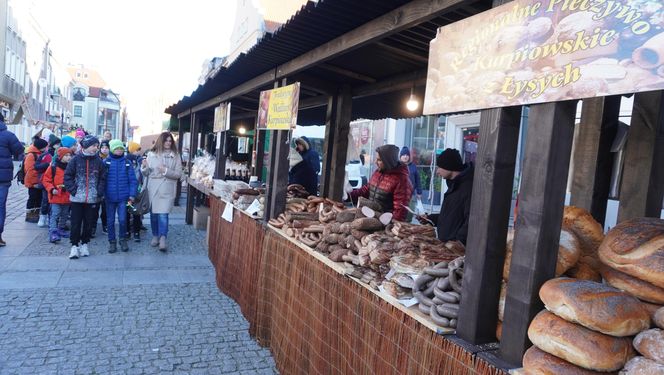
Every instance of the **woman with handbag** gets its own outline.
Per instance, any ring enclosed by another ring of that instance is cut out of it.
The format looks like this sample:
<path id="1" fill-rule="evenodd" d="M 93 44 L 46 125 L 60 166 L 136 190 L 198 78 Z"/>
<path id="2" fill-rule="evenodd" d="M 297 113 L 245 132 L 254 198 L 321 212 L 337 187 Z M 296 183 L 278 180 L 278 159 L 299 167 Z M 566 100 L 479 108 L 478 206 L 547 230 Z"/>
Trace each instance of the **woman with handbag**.
<path id="1" fill-rule="evenodd" d="M 148 153 L 147 158 L 142 161 L 141 172 L 147 179 L 147 187 L 151 208 L 150 215 L 152 235 L 153 235 L 150 245 L 154 247 L 158 246 L 160 251 L 166 251 L 167 247 L 168 221 L 168 216 L 173 206 L 176 193 L 176 189 L 182 175 L 182 167 L 177 147 L 172 136 L 169 132 L 163 132 L 158 138 L 152 151 Z"/>

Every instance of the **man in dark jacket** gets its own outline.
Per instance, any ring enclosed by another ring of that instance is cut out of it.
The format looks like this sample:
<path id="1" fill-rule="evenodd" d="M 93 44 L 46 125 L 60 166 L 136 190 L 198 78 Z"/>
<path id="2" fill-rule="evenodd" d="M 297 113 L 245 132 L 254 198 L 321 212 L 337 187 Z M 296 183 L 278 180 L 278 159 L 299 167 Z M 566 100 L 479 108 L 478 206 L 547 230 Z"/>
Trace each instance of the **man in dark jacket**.
<path id="1" fill-rule="evenodd" d="M 407 211 L 405 207 L 408 206 L 412 193 L 412 186 L 409 179 L 407 167 L 399 161 L 399 147 L 387 144 L 377 148 L 376 164 L 378 168 L 371 177 L 368 184 L 359 189 L 350 192 L 350 196 L 354 200 L 361 196 L 369 199 L 381 205 L 384 212 L 392 212 L 394 220 L 401 221 L 405 221 Z"/>
<path id="2" fill-rule="evenodd" d="M 305 162 L 310 166 L 316 176 L 316 184 L 318 184 L 318 175 L 320 171 L 320 159 L 319 155 L 316 151 L 312 149 L 311 144 L 309 140 L 306 136 L 302 136 L 295 140 L 295 145 L 296 149 L 300 154 Z"/>
<path id="3" fill-rule="evenodd" d="M 291 151 L 289 157 L 289 177 L 288 184 L 297 184 L 302 185 L 309 194 L 316 196 L 318 185 L 316 175 L 308 163 L 304 162 L 302 156 L 295 150 L 291 148 Z"/>
<path id="4" fill-rule="evenodd" d="M 447 185 L 447 190 L 444 195 L 444 199 L 440 214 L 436 215 L 424 215 L 417 218 L 421 221 L 430 220 L 437 224 L 438 238 L 442 241 L 459 241 L 465 245 L 467 240 L 470 208 L 473 183 L 474 167 L 472 163 L 463 164 L 459 151 L 455 149 L 446 149 L 436 159 L 437 170 L 436 172 L 437 176 L 444 178 Z"/>
<path id="5" fill-rule="evenodd" d="M 6 215 L 6 206 L 8 191 L 11 185 L 13 178 L 13 156 L 18 158 L 24 155 L 24 147 L 13 133 L 7 130 L 7 127 L 4 121 L 4 117 L 0 112 L 0 247 L 6 245 L 2 237 Z"/>

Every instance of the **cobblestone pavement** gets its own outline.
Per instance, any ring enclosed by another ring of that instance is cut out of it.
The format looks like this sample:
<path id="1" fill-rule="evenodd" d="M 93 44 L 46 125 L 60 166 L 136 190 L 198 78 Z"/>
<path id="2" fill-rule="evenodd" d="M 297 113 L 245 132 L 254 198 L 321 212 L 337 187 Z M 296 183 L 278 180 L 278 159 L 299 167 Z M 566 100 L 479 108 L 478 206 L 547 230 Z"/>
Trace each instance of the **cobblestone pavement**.
<path id="1" fill-rule="evenodd" d="M 74 260 L 67 259 L 69 243 L 54 245 L 47 242 L 45 229 L 24 222 L 24 207 L 28 192 L 21 186 L 15 186 L 10 191 L 7 222 L 3 236 L 9 245 L 0 249 L 0 374 L 211 374 L 231 373 L 250 374 L 277 374 L 270 351 L 259 346 L 248 334 L 248 325 L 235 302 L 219 292 L 214 282 L 214 271 L 207 258 L 204 233 L 183 224 L 183 210 L 178 207 L 173 211 L 169 236 L 169 251 L 164 255 L 149 246 L 149 234 L 143 233 L 144 240 L 138 244 L 131 241 L 129 253 L 107 254 L 107 239 L 100 231 L 91 244 L 91 257 Z"/>

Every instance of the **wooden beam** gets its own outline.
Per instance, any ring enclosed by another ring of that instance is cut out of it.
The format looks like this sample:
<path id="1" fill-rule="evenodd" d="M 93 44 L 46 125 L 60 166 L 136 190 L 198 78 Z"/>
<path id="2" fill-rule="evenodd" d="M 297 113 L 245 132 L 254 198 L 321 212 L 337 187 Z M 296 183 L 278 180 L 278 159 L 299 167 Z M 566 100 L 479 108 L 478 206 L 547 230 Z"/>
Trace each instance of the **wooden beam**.
<path id="1" fill-rule="evenodd" d="M 425 68 L 417 71 L 402 74 L 391 77 L 372 84 L 368 84 L 360 86 L 354 87 L 352 92 L 353 98 L 360 98 L 368 96 L 377 95 L 407 89 L 414 87 L 424 86 L 426 83 L 427 72 Z"/>
<path id="2" fill-rule="evenodd" d="M 268 198 L 269 210 L 266 214 L 265 219 L 266 221 L 272 218 L 275 218 L 285 211 L 288 181 L 289 163 L 288 159 L 290 148 L 290 141 L 289 136 L 290 132 L 287 130 L 274 130 L 272 133 L 272 146 L 270 151 L 271 159 L 273 165 L 269 173 L 268 181 L 272 182 L 268 186 Z"/>
<path id="3" fill-rule="evenodd" d="M 201 126 L 199 117 L 196 113 L 192 113 L 191 117 L 190 134 L 190 158 L 187 164 L 189 171 L 191 171 L 193 156 L 195 155 L 198 148 L 198 133 Z M 191 185 L 187 185 L 187 198 L 185 216 L 185 223 L 191 225 L 193 222 L 193 213 L 195 200 L 195 196 L 197 193 L 196 189 L 192 188 Z"/>
<path id="4" fill-rule="evenodd" d="M 428 64 L 428 56 L 429 55 L 425 56 L 409 51 L 393 46 L 383 42 L 379 42 L 374 44 L 375 45 L 393 54 L 400 56 L 409 60 L 425 64 Z"/>
<path id="5" fill-rule="evenodd" d="M 178 149 L 182 155 L 183 148 L 184 138 L 183 123 L 186 122 L 179 118 L 177 119 L 178 123 Z M 174 206 L 179 206 L 179 201 L 181 196 L 182 188 L 182 183 L 183 182 L 179 181 L 176 186 L 176 195 L 174 203 Z"/>
<path id="6" fill-rule="evenodd" d="M 421 23 L 425 22 L 468 2 L 464 0 L 414 0 L 373 20 L 302 55 L 282 65 L 277 68 L 277 78 L 288 76 L 328 60 L 407 29 Z"/>
<path id="7" fill-rule="evenodd" d="M 227 131 L 218 132 L 216 136 L 219 137 L 219 146 L 216 150 L 216 159 L 214 179 L 218 179 L 223 179 L 222 180 L 226 178 L 225 171 L 226 173 L 225 165 L 226 167 L 226 143 Z"/>
<path id="8" fill-rule="evenodd" d="M 500 351 L 501 357 L 508 362 L 520 367 L 524 352 L 531 345 L 526 334 L 532 318 L 544 308 L 538 296 L 539 289 L 544 282 L 554 277 L 556 266 L 567 178 L 573 138 L 576 109 L 576 100 L 556 103 L 538 104 L 530 106 L 529 126 L 519 200 L 507 293 Z"/>
<path id="9" fill-rule="evenodd" d="M 299 81 L 303 87 L 304 86 L 310 90 L 318 92 L 320 94 L 327 95 L 331 95 L 335 93 L 337 89 L 337 84 L 317 77 L 310 74 L 304 73 L 301 72 L 294 77 L 293 78 L 294 81 Z"/>
<path id="10" fill-rule="evenodd" d="M 610 189 L 611 172 L 613 164 L 613 155 L 610 150 L 617 131 L 619 112 L 620 108 L 621 96 L 613 96 L 609 97 L 598 97 L 583 100 L 581 116 L 577 137 L 574 148 L 574 163 L 570 201 L 571 205 L 583 208 L 589 211 L 597 221 L 603 224 L 605 220 L 607 201 Z"/>
<path id="11" fill-rule="evenodd" d="M 345 179 L 345 169 L 351 118 L 352 112 L 352 99 L 350 86 L 345 85 L 337 95 L 329 100 L 327 115 L 323 155 L 323 166 L 322 177 L 320 183 L 322 196 L 335 200 L 340 201 L 343 195 L 343 186 Z"/>
<path id="12" fill-rule="evenodd" d="M 299 104 L 299 110 L 303 110 L 313 108 L 319 107 L 327 105 L 329 100 L 329 96 L 325 96 L 321 95 L 319 96 L 313 97 L 301 100 Z"/>
<path id="13" fill-rule="evenodd" d="M 195 106 L 190 110 L 193 112 L 197 112 L 212 107 L 241 95 L 246 94 L 269 84 L 275 80 L 275 70 L 269 70 L 223 93 Z"/>
<path id="14" fill-rule="evenodd" d="M 183 112 L 182 112 L 177 115 L 178 119 L 184 118 L 184 117 L 192 115 L 191 114 L 191 109 L 188 109 Z"/>
<path id="15" fill-rule="evenodd" d="M 654 91 L 635 94 L 632 116 L 626 147 L 618 215 L 618 222 L 638 217 L 660 217 L 661 213 L 664 188 L 664 91 Z"/>
<path id="16" fill-rule="evenodd" d="M 509 107 L 481 111 L 478 149 L 469 222 L 469 235 L 466 251 L 463 285 L 464 290 L 472 290 L 473 293 L 464 294 L 460 308 L 463 313 L 459 318 L 457 333 L 463 339 L 476 345 L 495 341 L 498 307 L 505 254 L 505 246 L 508 229 L 521 118 L 522 107 Z"/>
<path id="17" fill-rule="evenodd" d="M 325 63 L 319 65 L 316 67 L 321 68 L 340 75 L 350 78 L 370 83 L 376 82 L 375 78 L 346 69 Z"/>

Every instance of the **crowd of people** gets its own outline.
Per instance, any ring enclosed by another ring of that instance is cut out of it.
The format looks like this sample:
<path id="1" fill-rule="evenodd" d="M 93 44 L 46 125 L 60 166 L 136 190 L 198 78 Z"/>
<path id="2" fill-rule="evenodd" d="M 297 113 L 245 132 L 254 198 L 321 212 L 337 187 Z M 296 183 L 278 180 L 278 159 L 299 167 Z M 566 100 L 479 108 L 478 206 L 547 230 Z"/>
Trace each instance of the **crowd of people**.
<path id="1" fill-rule="evenodd" d="M 4 229 L 7 194 L 13 180 L 18 179 L 27 189 L 28 196 L 25 221 L 48 229 L 50 243 L 58 243 L 67 237 L 71 245 L 69 259 L 90 256 L 89 242 L 97 233 L 98 222 L 101 218 L 101 227 L 109 242 L 108 252 L 129 251 L 129 242 L 132 237 L 135 242 L 141 242 L 141 231 L 148 229 L 142 225 L 142 217 L 133 206 L 140 191 L 147 188 L 150 206 L 150 217 L 152 237 L 150 245 L 167 252 L 168 216 L 174 204 L 177 184 L 183 174 L 177 145 L 169 132 L 161 133 L 152 149 L 144 152 L 139 144 L 131 141 L 124 143 L 118 139 L 112 139 L 112 133 L 107 131 L 99 138 L 80 129 L 75 131 L 74 137 L 66 135 L 61 138 L 50 132 L 40 132 L 32 139 L 32 143 L 25 149 L 13 133 L 7 130 L 4 119 L 0 114 L 0 246 L 6 245 L 1 237 Z M 23 158 L 18 173 L 14 174 L 13 158 Z"/>

